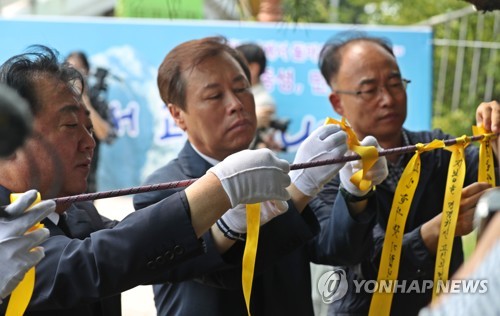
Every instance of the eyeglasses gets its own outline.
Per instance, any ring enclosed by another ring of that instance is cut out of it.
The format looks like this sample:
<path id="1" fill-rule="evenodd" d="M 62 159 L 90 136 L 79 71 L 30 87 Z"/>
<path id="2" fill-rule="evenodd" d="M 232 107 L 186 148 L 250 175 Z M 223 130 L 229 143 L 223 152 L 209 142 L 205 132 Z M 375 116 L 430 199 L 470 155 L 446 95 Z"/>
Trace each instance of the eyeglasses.
<path id="1" fill-rule="evenodd" d="M 367 102 L 374 101 L 378 97 L 379 97 L 382 91 L 382 86 L 375 86 L 374 84 L 372 88 L 368 87 L 363 90 L 352 91 L 342 90 L 334 90 L 335 93 L 342 94 L 347 94 L 356 96 Z M 388 82 L 384 85 L 387 91 L 393 96 L 397 96 L 405 92 L 407 85 L 412 81 L 407 79 L 401 78 L 393 78 Z"/>

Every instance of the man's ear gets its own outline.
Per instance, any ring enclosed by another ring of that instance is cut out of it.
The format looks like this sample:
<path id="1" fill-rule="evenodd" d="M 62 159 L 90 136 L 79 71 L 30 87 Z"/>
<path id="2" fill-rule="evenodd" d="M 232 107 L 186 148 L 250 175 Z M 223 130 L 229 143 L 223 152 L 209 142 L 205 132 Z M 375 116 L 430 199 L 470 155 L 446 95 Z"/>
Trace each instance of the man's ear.
<path id="1" fill-rule="evenodd" d="M 167 108 L 168 106 L 169 111 L 175 122 L 177 126 L 183 130 L 185 132 L 187 128 L 184 119 L 184 114 L 185 112 L 177 105 L 172 103 L 168 103 Z"/>
<path id="2" fill-rule="evenodd" d="M 329 99 L 330 103 L 332 106 L 333 110 L 341 116 L 344 116 L 343 106 L 338 94 L 333 92 L 331 94 L 330 92 Z"/>

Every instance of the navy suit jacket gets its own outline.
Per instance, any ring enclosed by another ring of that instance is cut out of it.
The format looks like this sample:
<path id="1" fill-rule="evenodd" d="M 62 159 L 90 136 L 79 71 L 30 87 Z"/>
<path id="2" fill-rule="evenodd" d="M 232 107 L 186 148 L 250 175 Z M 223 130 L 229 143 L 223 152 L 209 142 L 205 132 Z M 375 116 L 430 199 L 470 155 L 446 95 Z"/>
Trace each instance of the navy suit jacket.
<path id="1" fill-rule="evenodd" d="M 310 259 L 313 255 L 306 245 L 319 231 L 318 223 L 310 208 L 306 208 L 301 215 L 290 202 L 289 210 L 261 227 L 256 265 L 256 272 L 253 284 L 251 304 L 252 315 L 313 315 L 311 294 Z M 230 316 L 247 314 L 241 286 L 241 260 L 244 246 L 243 242 L 238 242 L 222 257 L 214 247 L 211 233 L 209 232 L 203 236 L 207 249 L 206 253 L 191 260 L 181 267 L 188 273 L 176 281 L 154 286 L 155 299 L 158 315 L 226 315 Z M 146 184 L 154 184 L 203 176 L 212 165 L 195 152 L 187 141 L 178 157 L 156 171 L 146 180 Z M 135 209 L 143 208 L 183 188 L 137 194 L 134 198 Z M 193 269 L 199 274 L 195 280 L 190 276 Z"/>
<path id="2" fill-rule="evenodd" d="M 72 238 L 68 238 L 60 228 L 47 219 L 42 222 L 50 231 L 50 237 L 42 245 L 45 250 L 45 257 L 36 267 L 36 283 L 32 298 L 25 315 L 103 315 L 108 316 L 121 315 L 120 293 L 141 284 L 149 284 L 168 281 L 170 277 L 174 278 L 176 266 L 183 261 L 204 252 L 203 242 L 196 237 L 188 214 L 189 207 L 183 191 L 143 210 L 131 214 L 119 223 L 103 220 L 90 202 L 75 203 L 66 211 L 68 224 Z M 0 198 L 2 205 L 8 204 L 8 191 L 1 187 Z M 0 312 L 7 307 L 7 301 L 0 305 Z"/>
<path id="3" fill-rule="evenodd" d="M 376 280 L 385 233 L 394 193 L 385 182 L 377 186 L 376 193 L 369 201 L 368 207 L 362 216 L 355 218 L 350 215 L 345 201 L 341 194 L 337 194 L 340 181 L 338 176 L 325 186 L 321 193 L 310 203 L 313 208 L 318 204 L 334 205 L 333 212 L 329 212 L 328 226 L 323 227 L 318 238 L 318 246 L 323 249 L 323 257 L 319 259 L 323 264 L 342 265 L 347 272 L 348 290 L 346 296 L 331 305 L 329 311 L 330 315 L 367 315 L 372 295 L 365 292 L 355 293 L 354 281 Z M 449 163 L 451 155 L 449 151 L 440 149 L 421 154 L 421 170 L 420 177 L 405 226 L 398 280 L 406 281 L 408 287 L 413 280 L 419 281 L 421 288 L 423 280 L 433 280 L 436 257 L 427 249 L 421 237 L 420 230 L 423 224 L 442 212 Z M 424 293 L 397 293 L 393 296 L 391 315 L 417 315 L 420 309 L 430 303 L 432 292 L 428 290 Z M 478 180 L 478 149 L 471 145 L 466 148 L 466 173 L 464 187 Z M 435 139 L 450 139 L 450 135 L 445 134 L 438 129 L 431 132 L 407 132 L 410 144 L 427 143 Z M 450 268 L 450 277 L 463 261 L 463 254 L 461 238 L 456 236 L 453 246 Z M 406 166 L 413 153 L 405 155 L 403 164 Z"/>

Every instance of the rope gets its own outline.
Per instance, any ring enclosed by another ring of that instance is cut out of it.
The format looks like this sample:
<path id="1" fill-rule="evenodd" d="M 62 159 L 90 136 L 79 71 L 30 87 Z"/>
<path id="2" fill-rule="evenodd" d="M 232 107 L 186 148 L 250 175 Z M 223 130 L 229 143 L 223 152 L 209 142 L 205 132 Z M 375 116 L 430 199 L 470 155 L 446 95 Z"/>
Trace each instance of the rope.
<path id="1" fill-rule="evenodd" d="M 104 191 L 93 193 L 89 193 L 63 197 L 56 198 L 52 199 L 58 204 L 62 204 L 101 199 L 128 195 L 133 194 L 169 189 L 188 186 L 199 179 L 197 178 L 193 179 L 169 182 L 157 184 L 140 186 L 123 189 Z M 290 166 L 290 170 L 302 169 L 347 162 L 357 160 L 361 158 L 357 153 L 353 155 L 346 156 L 339 158 L 322 160 L 320 161 L 292 164 Z M 417 150 L 417 145 L 410 145 L 408 146 L 398 147 L 379 151 L 379 156 L 385 156 L 413 152 Z M 478 141 L 484 138 L 485 135 L 469 136 L 469 141 Z M 443 141 L 446 146 L 457 144 L 457 139 L 449 139 Z"/>

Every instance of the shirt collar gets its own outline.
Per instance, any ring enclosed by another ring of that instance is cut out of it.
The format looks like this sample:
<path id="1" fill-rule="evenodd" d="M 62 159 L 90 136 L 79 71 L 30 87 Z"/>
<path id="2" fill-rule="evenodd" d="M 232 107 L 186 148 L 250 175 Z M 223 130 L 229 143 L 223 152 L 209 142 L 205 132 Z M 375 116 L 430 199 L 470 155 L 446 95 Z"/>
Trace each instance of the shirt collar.
<path id="1" fill-rule="evenodd" d="M 198 150 L 192 143 L 190 143 L 194 151 L 199 155 L 205 160 L 214 166 L 220 162 L 219 160 L 212 158 L 206 155 L 205 155 Z"/>

